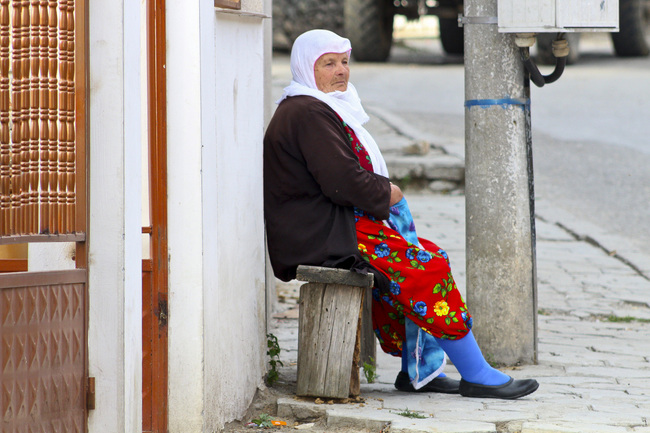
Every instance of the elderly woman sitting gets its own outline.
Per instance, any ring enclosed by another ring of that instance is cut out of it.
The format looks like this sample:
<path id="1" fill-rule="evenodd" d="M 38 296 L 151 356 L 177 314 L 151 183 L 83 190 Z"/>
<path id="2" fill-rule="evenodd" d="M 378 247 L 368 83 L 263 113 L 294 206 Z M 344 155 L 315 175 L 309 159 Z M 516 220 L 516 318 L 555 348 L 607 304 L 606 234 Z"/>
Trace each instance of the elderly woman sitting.
<path id="1" fill-rule="evenodd" d="M 471 331 L 472 318 L 456 286 L 445 251 L 430 241 L 417 237 L 408 206 L 400 189 L 390 183 L 385 162 L 375 141 L 363 126 L 369 119 L 349 78 L 350 41 L 329 31 L 313 29 L 297 38 L 292 48 L 291 59 L 292 82 L 285 90 L 264 138 L 264 179 L 265 215 L 271 264 L 277 277 L 285 281 L 293 279 L 299 264 L 341 267 L 375 274 L 376 286 L 373 290 L 373 327 L 382 349 L 389 354 L 402 357 L 402 368 L 394 384 L 400 391 L 458 393 L 466 397 L 519 398 L 534 392 L 539 386 L 535 379 L 515 380 L 490 366 L 484 359 Z M 452 361 L 462 377 L 460 382 L 444 376 L 445 352 Z"/>

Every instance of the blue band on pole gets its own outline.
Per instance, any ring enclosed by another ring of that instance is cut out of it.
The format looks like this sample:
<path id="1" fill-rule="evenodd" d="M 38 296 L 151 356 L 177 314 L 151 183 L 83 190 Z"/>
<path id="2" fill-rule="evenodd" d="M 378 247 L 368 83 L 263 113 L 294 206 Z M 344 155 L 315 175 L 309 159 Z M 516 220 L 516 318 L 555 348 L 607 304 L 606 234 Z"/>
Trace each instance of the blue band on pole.
<path id="1" fill-rule="evenodd" d="M 530 99 L 506 98 L 501 99 L 483 99 L 469 100 L 465 101 L 465 107 L 469 108 L 475 106 L 479 106 L 483 108 L 486 108 L 490 106 L 501 106 L 505 109 L 509 106 L 521 106 L 524 108 L 530 108 Z"/>

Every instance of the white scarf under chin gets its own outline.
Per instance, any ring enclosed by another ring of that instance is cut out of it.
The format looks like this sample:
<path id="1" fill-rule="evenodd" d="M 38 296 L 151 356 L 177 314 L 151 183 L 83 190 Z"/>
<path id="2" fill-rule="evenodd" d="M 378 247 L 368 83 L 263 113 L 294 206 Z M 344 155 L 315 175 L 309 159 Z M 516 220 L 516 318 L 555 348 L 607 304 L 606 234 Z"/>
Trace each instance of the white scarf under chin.
<path id="1" fill-rule="evenodd" d="M 290 85 L 284 89 L 283 95 L 277 102 L 278 104 L 286 98 L 301 95 L 311 96 L 325 103 L 334 110 L 353 131 L 370 156 L 374 172 L 388 178 L 388 172 L 385 161 L 378 146 L 368 131 L 362 126 L 370 119 L 362 106 L 357 92 L 352 83 L 348 83 L 347 90 L 343 92 L 339 91 L 325 93 L 317 89 L 314 76 L 314 66 L 317 59 L 325 53 L 341 53 L 350 51 L 350 45 L 348 40 L 326 30 L 313 30 L 300 35 L 294 43 L 291 55 L 291 67 L 293 79 Z"/>

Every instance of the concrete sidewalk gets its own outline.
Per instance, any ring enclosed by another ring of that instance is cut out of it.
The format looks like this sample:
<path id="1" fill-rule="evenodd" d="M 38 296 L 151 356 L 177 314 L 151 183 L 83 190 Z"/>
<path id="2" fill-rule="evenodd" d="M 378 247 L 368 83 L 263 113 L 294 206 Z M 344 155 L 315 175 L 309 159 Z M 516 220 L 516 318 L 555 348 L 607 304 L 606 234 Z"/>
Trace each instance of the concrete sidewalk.
<path id="1" fill-rule="evenodd" d="M 393 384 L 401 361 L 378 351 L 377 368 L 378 380 L 372 384 L 362 383 L 363 404 L 318 404 L 312 399 L 296 399 L 290 392 L 278 399 L 276 417 L 304 421 L 319 417 L 326 419 L 327 431 L 348 428 L 363 428 L 378 432 L 516 432 L 527 433 L 560 432 L 650 432 L 650 257 L 647 252 L 628 250 L 624 242 L 553 207 L 550 203 L 537 202 L 537 239 L 539 364 L 503 370 L 515 378 L 536 378 L 540 383 L 540 389 L 530 396 L 514 401 L 466 398 L 454 395 L 401 393 L 394 389 Z M 463 194 L 439 195 L 428 192 L 406 192 L 419 235 L 435 242 L 448 252 L 459 289 L 465 294 L 465 211 Z M 270 331 L 278 337 L 284 366 L 280 370 L 280 379 L 289 390 L 295 382 L 297 353 L 297 300 L 299 283 L 278 284 L 279 308 Z M 447 152 L 435 152 L 421 157 L 428 160 L 426 164 L 457 170 L 460 159 L 450 158 Z M 394 133 L 392 126 L 380 122 L 373 133 L 381 146 L 381 135 Z M 389 167 L 399 155 L 399 149 L 385 150 Z M 423 418 L 412 418 L 399 415 L 407 411 L 419 413 Z M 453 366 L 448 365 L 446 372 L 451 377 L 460 378 Z M 399 136 L 409 136 L 397 130 Z"/>

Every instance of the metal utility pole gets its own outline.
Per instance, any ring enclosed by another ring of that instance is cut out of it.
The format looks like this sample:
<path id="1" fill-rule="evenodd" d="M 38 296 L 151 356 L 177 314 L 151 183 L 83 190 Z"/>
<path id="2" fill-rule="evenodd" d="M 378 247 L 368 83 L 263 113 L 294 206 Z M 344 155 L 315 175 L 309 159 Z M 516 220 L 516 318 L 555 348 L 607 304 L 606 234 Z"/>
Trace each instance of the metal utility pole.
<path id="1" fill-rule="evenodd" d="M 537 319 L 535 239 L 533 177 L 530 131 L 530 90 L 520 53 L 511 34 L 499 34 L 497 26 L 497 0 L 465 0 L 463 23 L 464 27 L 465 73 L 466 194 L 467 302 L 474 319 L 473 331 L 486 358 L 490 361 L 508 365 L 537 363 Z"/>

